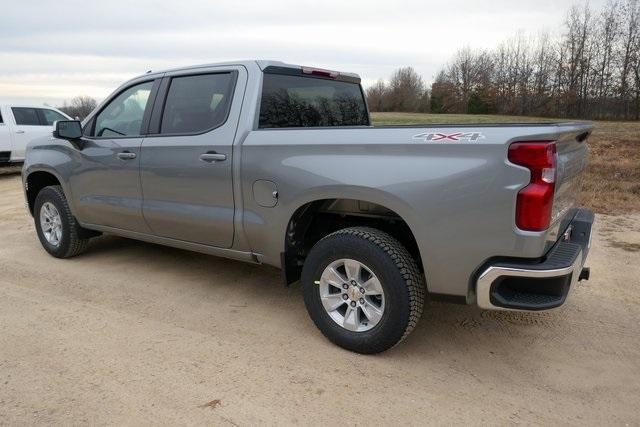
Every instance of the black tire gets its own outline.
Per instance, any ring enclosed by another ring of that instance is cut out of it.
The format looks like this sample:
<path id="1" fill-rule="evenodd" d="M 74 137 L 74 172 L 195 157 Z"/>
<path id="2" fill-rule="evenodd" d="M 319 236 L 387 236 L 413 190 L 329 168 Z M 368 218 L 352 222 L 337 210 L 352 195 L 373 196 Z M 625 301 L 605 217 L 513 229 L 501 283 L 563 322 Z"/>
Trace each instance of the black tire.
<path id="1" fill-rule="evenodd" d="M 363 354 L 372 354 L 382 352 L 398 344 L 414 329 L 422 314 L 425 297 L 425 286 L 423 277 L 415 261 L 406 249 L 392 236 L 376 229 L 361 227 L 340 230 L 325 237 L 315 244 L 304 263 L 302 274 L 302 287 L 305 304 L 311 318 L 323 334 L 332 342 L 346 349 Z M 326 267 L 331 263 L 342 258 L 354 259 L 367 266 L 378 278 L 384 291 L 385 299 L 384 313 L 378 324 L 369 330 L 361 332 L 350 331 L 335 322 L 323 307 L 317 283 Z"/>
<path id="2" fill-rule="evenodd" d="M 90 232 L 81 227 L 71 212 L 64 194 L 60 186 L 49 186 L 42 189 L 38 194 L 35 201 L 34 214 L 33 216 L 38 237 L 42 245 L 47 252 L 53 256 L 59 258 L 67 258 L 76 256 L 85 251 L 89 241 L 86 237 Z M 40 220 L 40 213 L 43 205 L 48 202 L 53 204 L 60 215 L 62 227 L 62 236 L 58 245 L 53 245 L 47 241 L 42 230 Z"/>

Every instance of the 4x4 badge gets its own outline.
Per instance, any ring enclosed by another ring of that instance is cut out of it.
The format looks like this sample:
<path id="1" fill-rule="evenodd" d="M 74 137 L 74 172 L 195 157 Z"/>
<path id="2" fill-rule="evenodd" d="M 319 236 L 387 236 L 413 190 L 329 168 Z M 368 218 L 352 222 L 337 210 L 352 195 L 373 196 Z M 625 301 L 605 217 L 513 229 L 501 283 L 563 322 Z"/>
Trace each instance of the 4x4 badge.
<path id="1" fill-rule="evenodd" d="M 425 141 L 440 141 L 444 142 L 453 141 L 468 141 L 473 142 L 484 138 L 483 134 L 479 132 L 471 132 L 469 133 L 458 132 L 449 134 L 437 133 L 424 133 L 413 136 L 413 139 L 419 139 Z"/>

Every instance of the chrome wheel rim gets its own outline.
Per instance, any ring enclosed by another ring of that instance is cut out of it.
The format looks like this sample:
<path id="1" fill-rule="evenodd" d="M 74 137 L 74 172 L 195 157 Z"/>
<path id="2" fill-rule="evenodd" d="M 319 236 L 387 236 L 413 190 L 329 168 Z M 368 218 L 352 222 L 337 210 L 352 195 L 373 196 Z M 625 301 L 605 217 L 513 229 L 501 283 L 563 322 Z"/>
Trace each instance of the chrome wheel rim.
<path id="1" fill-rule="evenodd" d="M 41 229 L 46 241 L 53 246 L 59 246 L 62 236 L 62 223 L 60 214 L 54 205 L 49 202 L 45 202 L 42 206 L 40 212 L 40 221 Z"/>
<path id="2" fill-rule="evenodd" d="M 383 315 L 385 307 L 385 297 L 381 283 L 371 269 L 361 262 L 351 259 L 339 259 L 328 265 L 323 272 L 319 281 L 319 293 L 322 304 L 326 312 L 336 324 L 352 332 L 362 332 L 370 330 L 379 323 Z"/>

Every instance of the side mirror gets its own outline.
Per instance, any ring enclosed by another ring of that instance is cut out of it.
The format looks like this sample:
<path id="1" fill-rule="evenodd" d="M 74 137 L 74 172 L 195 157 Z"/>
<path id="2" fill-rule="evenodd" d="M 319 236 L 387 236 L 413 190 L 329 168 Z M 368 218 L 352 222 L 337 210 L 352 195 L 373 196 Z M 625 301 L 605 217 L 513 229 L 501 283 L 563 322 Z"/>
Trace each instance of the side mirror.
<path id="1" fill-rule="evenodd" d="M 55 121 L 55 130 L 53 131 L 53 135 L 55 138 L 71 140 L 80 139 L 82 136 L 82 129 L 80 121 L 72 120 L 67 120 L 63 121 Z"/>

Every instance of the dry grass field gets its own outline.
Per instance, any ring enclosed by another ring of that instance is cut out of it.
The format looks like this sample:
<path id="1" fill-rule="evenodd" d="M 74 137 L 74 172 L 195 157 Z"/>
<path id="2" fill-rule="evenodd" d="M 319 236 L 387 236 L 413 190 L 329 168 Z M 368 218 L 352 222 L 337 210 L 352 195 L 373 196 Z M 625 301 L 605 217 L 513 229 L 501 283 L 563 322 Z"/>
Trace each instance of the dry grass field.
<path id="1" fill-rule="evenodd" d="M 596 127 L 588 142 L 590 150 L 589 164 L 584 181 L 581 202 L 599 213 L 622 214 L 629 212 L 640 212 L 640 122 L 625 122 L 595 121 Z M 514 116 L 477 115 L 402 113 L 371 113 L 375 125 L 400 124 L 474 123 L 519 122 L 559 121 L 555 119 Z"/>

